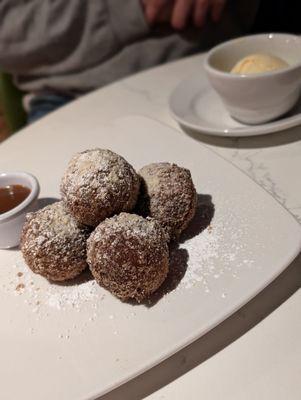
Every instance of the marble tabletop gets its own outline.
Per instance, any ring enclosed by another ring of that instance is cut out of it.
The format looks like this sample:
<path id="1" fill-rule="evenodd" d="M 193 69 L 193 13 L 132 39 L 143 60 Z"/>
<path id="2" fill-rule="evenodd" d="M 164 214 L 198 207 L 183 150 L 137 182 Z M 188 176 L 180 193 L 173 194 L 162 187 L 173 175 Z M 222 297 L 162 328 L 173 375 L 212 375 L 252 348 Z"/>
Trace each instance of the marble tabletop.
<path id="1" fill-rule="evenodd" d="M 205 336 L 154 368 L 102 398 L 108 400 L 118 399 L 129 400 L 145 398 L 152 400 L 201 399 L 212 400 L 283 399 L 298 400 L 301 395 L 301 382 L 300 378 L 301 364 L 301 320 L 300 316 L 301 300 L 301 260 L 299 256 L 289 268 L 268 287 L 249 303 Z M 177 129 L 180 129 L 169 113 L 168 99 L 171 92 L 181 80 L 193 74 L 203 74 L 203 54 L 158 67 L 136 75 L 99 90 L 80 99 L 25 129 L 1 145 L 0 150 L 1 157 L 6 157 L 12 146 L 17 146 L 20 137 L 25 135 L 50 134 L 54 130 L 61 130 L 63 136 L 64 129 L 74 123 L 77 130 L 86 134 L 98 124 L 104 124 L 116 118 L 131 114 L 140 114 L 154 118 Z M 270 193 L 301 222 L 301 188 L 299 174 L 301 167 L 301 126 L 286 131 L 260 137 L 241 138 L 220 138 L 190 133 L 188 139 L 205 144 L 244 171 Z"/>

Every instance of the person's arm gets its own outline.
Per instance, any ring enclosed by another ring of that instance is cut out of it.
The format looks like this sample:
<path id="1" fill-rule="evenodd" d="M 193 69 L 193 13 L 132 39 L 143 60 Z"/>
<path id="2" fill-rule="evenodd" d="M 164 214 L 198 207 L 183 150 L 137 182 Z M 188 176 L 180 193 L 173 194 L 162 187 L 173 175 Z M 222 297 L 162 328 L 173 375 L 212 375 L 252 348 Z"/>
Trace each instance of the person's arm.
<path id="1" fill-rule="evenodd" d="M 80 58 L 85 56 L 85 48 L 89 48 L 91 52 L 97 50 L 103 53 L 104 58 L 118 46 L 135 39 L 139 36 L 143 35 L 149 30 L 143 14 L 140 0 L 71 0 L 0 0 L 0 68 L 15 74 L 30 72 L 32 74 L 44 72 L 49 66 L 60 63 L 56 70 L 63 72 L 67 67 L 77 69 L 82 61 Z M 93 57 L 91 53 L 89 59 L 93 64 Z M 103 47 L 99 48 L 99 43 L 103 43 Z"/>
<path id="2" fill-rule="evenodd" d="M 142 0 L 107 0 L 107 4 L 110 15 L 111 23 L 115 34 L 120 43 L 128 43 L 140 38 L 145 35 L 149 32 L 149 26 L 146 20 L 144 13 Z"/>

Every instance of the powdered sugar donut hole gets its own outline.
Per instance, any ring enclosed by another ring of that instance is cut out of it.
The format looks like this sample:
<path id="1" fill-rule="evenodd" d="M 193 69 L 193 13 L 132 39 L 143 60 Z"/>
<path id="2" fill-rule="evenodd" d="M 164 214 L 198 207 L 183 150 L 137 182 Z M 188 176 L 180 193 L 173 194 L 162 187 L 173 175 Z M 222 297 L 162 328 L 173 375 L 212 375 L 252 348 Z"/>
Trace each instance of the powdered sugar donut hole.
<path id="1" fill-rule="evenodd" d="M 33 272 L 37 273 L 52 281 L 63 281 L 74 278 L 82 272 L 87 267 L 86 258 L 86 241 L 90 234 L 90 230 L 86 227 L 80 227 L 71 215 L 66 212 L 62 202 L 56 202 L 36 212 L 27 215 L 27 219 L 23 227 L 21 238 L 21 250 L 24 258 L 27 264 Z"/>
<path id="2" fill-rule="evenodd" d="M 89 239 L 87 249 L 88 261 L 92 274 L 98 283 L 122 300 L 136 299 L 139 303 L 160 287 L 167 275 L 169 267 L 169 258 L 167 242 L 163 230 L 157 221 L 132 214 L 122 213 L 100 223 Z"/>
<path id="3" fill-rule="evenodd" d="M 124 211 L 128 212 L 132 210 L 136 204 L 140 183 L 139 177 L 132 166 L 121 156 L 109 150 L 97 149 L 92 149 L 74 155 L 70 161 L 61 182 L 61 191 L 62 197 L 67 209 L 79 223 L 94 227 L 106 218 Z"/>

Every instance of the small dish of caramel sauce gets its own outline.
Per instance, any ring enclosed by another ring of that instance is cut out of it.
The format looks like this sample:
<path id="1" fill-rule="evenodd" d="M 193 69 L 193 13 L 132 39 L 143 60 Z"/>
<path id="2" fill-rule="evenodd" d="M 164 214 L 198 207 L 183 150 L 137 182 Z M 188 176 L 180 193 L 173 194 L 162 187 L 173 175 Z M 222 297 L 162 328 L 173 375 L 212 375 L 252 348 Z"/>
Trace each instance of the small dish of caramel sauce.
<path id="1" fill-rule="evenodd" d="M 31 191 L 28 187 L 21 185 L 15 184 L 17 185 L 10 185 L 2 187 L 0 187 L 0 214 L 2 214 L 6 212 L 11 210 L 16 207 L 20 204 L 27 198 Z"/>

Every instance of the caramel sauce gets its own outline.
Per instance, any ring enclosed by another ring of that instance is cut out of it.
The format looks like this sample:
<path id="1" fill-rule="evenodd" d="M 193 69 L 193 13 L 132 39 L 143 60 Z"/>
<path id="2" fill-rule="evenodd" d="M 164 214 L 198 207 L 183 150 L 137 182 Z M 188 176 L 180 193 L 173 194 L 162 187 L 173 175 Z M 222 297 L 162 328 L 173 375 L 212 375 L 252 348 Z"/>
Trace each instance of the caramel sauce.
<path id="1" fill-rule="evenodd" d="M 0 187 L 0 214 L 4 213 L 14 208 L 24 201 L 28 196 L 30 193 L 30 189 L 27 187 L 20 185 L 8 185 L 10 186 Z"/>

